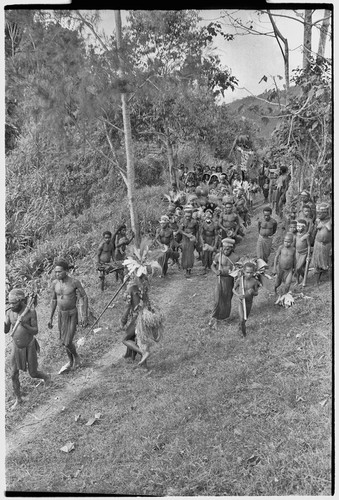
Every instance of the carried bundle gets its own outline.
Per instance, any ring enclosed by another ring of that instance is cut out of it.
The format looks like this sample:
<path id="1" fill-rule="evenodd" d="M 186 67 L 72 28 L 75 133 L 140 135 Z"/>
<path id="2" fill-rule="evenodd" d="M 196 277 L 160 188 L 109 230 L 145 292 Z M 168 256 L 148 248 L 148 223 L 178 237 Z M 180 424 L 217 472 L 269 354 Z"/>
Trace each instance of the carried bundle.
<path id="1" fill-rule="evenodd" d="M 137 319 L 136 328 L 136 333 L 138 344 L 142 343 L 143 344 L 151 342 L 149 341 L 159 342 L 162 337 L 164 329 L 164 322 L 165 318 L 164 315 L 160 309 L 154 307 L 150 308 L 144 307 L 140 312 Z"/>

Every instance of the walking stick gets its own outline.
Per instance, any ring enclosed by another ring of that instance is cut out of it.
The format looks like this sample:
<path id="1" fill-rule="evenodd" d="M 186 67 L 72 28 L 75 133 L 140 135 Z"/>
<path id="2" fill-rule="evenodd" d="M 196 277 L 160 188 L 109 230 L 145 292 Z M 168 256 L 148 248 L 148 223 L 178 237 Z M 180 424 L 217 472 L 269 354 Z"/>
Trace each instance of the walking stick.
<path id="1" fill-rule="evenodd" d="M 246 302 L 245 298 L 243 298 L 242 301 L 243 310 L 244 314 L 244 319 L 246 322 L 247 318 L 246 303 Z M 241 278 L 242 294 L 243 295 L 245 295 L 244 288 L 244 278 L 242 274 Z"/>
<path id="2" fill-rule="evenodd" d="M 91 326 L 85 334 L 90 332 L 89 331 L 93 329 L 93 327 L 97 324 L 99 320 L 103 315 L 113 301 L 124 286 L 130 278 L 130 272 L 126 277 L 124 281 L 119 288 L 112 298 L 107 304 L 99 316 L 96 320 Z"/>
<path id="3" fill-rule="evenodd" d="M 219 258 L 218 269 L 219 273 L 218 278 L 218 282 L 220 285 L 221 279 L 220 273 L 221 267 L 221 261 L 222 249 L 220 249 Z"/>
<path id="4" fill-rule="evenodd" d="M 306 286 L 307 276 L 309 268 L 310 262 L 310 258 L 308 254 L 306 261 L 306 264 L 304 272 L 304 276 L 302 284 L 303 288 L 304 287 Z"/>

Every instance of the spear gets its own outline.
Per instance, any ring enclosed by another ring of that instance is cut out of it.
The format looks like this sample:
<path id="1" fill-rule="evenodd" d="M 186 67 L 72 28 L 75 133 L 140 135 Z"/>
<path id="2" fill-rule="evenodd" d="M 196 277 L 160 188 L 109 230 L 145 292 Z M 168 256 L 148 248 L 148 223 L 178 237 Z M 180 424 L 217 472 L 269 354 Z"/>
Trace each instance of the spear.
<path id="1" fill-rule="evenodd" d="M 246 302 L 245 298 L 243 298 L 242 301 L 243 310 L 244 314 L 244 319 L 246 322 L 247 318 L 246 303 Z M 244 286 L 244 277 L 242 274 L 241 279 L 242 295 L 245 295 Z"/>
<path id="2" fill-rule="evenodd" d="M 107 304 L 101 313 L 96 320 L 91 326 L 85 334 L 92 330 L 94 326 L 98 323 L 99 320 L 103 315 L 113 301 L 117 296 L 127 282 L 130 278 L 130 272 L 114 295 Z"/>

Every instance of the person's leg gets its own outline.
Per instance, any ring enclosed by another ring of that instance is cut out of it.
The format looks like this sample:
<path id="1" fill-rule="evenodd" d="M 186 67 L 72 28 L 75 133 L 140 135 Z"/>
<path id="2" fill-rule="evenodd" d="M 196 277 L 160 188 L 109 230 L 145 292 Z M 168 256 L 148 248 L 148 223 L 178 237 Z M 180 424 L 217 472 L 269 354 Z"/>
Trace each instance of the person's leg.
<path id="1" fill-rule="evenodd" d="M 10 363 L 11 369 L 11 377 L 13 390 L 16 400 L 14 404 L 11 408 L 14 409 L 17 405 L 22 403 L 22 400 L 20 388 L 19 373 L 19 369 L 18 369 L 15 357 L 15 347 L 13 346 Z"/>
<path id="2" fill-rule="evenodd" d="M 285 293 L 287 293 L 289 292 L 292 280 L 293 273 L 292 268 L 287 274 L 285 280 Z"/>
<path id="3" fill-rule="evenodd" d="M 51 376 L 50 375 L 38 370 L 38 365 L 37 352 L 35 340 L 34 338 L 33 342 L 27 349 L 28 372 L 31 377 L 41 379 L 45 381 L 45 384 L 49 384 Z"/>

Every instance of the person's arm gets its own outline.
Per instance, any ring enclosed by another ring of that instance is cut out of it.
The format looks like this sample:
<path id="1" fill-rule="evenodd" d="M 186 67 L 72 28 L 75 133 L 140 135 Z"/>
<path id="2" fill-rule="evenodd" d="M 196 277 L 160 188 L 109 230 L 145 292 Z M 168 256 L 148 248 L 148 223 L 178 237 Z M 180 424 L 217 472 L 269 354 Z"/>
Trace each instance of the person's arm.
<path id="1" fill-rule="evenodd" d="M 274 261 L 273 269 L 273 273 L 276 274 L 277 270 L 277 265 L 280 254 L 282 249 L 282 244 L 278 249 L 275 256 Z"/>
<path id="2" fill-rule="evenodd" d="M 310 236 L 311 235 L 307 234 L 307 239 L 306 237 L 307 245 L 307 259 L 311 258 L 310 257 L 311 249 L 310 239 Z"/>
<path id="3" fill-rule="evenodd" d="M 103 248 L 104 242 L 103 242 L 99 245 L 97 253 L 97 262 L 98 264 L 102 263 L 100 261 L 100 257 L 103 250 Z"/>
<path id="4" fill-rule="evenodd" d="M 259 219 L 258 224 L 258 232 L 260 235 L 261 226 L 261 222 Z"/>
<path id="5" fill-rule="evenodd" d="M 38 333 L 38 330 L 37 315 L 35 310 L 31 310 L 29 313 L 29 317 L 25 316 L 19 320 L 19 322 L 30 334 L 35 335 Z M 25 321 L 25 317 L 27 318 Z"/>
<path id="6" fill-rule="evenodd" d="M 79 280 L 75 280 L 74 279 L 73 284 L 79 297 L 81 297 L 82 301 L 80 305 L 81 310 L 80 321 L 81 326 L 86 326 L 88 323 L 88 298 L 86 293 L 82 285 Z"/>
<path id="7" fill-rule="evenodd" d="M 9 318 L 9 313 L 7 312 L 5 317 L 4 326 L 4 333 L 6 334 L 10 331 L 11 325 L 10 316 Z"/>
<path id="8" fill-rule="evenodd" d="M 272 235 L 274 235 L 276 233 L 277 229 L 277 222 L 275 219 L 273 222 Z"/>
<path id="9" fill-rule="evenodd" d="M 240 279 L 238 278 L 235 282 L 233 287 L 232 292 L 237 296 L 239 300 L 243 300 L 245 297 L 245 295 L 238 293 L 240 285 Z"/>
<path id="10" fill-rule="evenodd" d="M 51 329 L 53 326 L 53 318 L 57 305 L 57 295 L 55 289 L 56 282 L 53 282 L 52 289 L 51 309 L 50 320 L 47 327 Z"/>
<path id="11" fill-rule="evenodd" d="M 220 274 L 219 271 L 219 254 L 216 254 L 212 263 L 211 268 L 211 269 L 214 274 L 218 276 Z"/>

